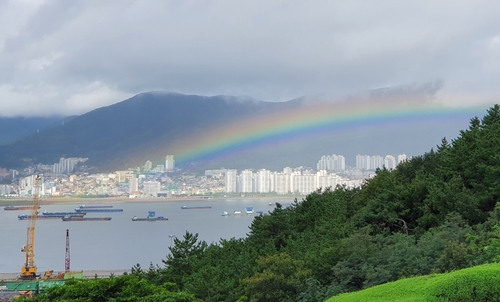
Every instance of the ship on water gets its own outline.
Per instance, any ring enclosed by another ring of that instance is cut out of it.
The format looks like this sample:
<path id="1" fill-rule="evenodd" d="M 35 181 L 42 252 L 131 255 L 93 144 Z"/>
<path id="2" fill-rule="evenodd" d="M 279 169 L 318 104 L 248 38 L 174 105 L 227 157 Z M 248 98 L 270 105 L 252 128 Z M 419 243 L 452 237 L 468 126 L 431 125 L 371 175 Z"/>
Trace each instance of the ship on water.
<path id="1" fill-rule="evenodd" d="M 181 209 L 210 209 L 213 207 L 209 206 L 182 206 Z"/>
<path id="2" fill-rule="evenodd" d="M 5 208 L 4 206 L 4 210 L 10 211 L 13 210 L 33 210 L 33 206 L 6 206 Z M 38 210 L 41 207 L 37 207 Z"/>
<path id="3" fill-rule="evenodd" d="M 45 211 L 41 213 L 43 214 L 41 215 L 48 216 L 53 216 L 62 217 L 67 215 L 78 216 L 83 216 L 87 214 L 86 212 L 50 212 Z"/>
<path id="4" fill-rule="evenodd" d="M 84 217 L 65 215 L 67 216 L 62 217 L 62 221 L 107 221 L 111 220 L 111 217 Z"/>
<path id="5" fill-rule="evenodd" d="M 132 219 L 132 221 L 167 221 L 168 219 L 168 218 L 161 216 L 155 217 L 155 211 L 148 211 L 148 216 L 144 218 L 142 218 L 135 216 Z"/>
<path id="6" fill-rule="evenodd" d="M 56 219 L 60 219 L 66 215 L 37 215 L 36 218 L 37 220 Z M 21 220 L 28 220 L 32 218 L 33 217 L 32 215 L 22 214 L 20 215 L 18 215 L 18 219 Z M 85 213 L 74 213 L 65 216 L 71 216 L 82 217 L 87 214 Z"/>
<path id="7" fill-rule="evenodd" d="M 79 212 L 83 212 L 87 213 L 92 212 L 92 213 L 97 212 L 123 212 L 123 209 L 102 208 L 81 208 L 79 207 L 74 209 L 76 210 L 74 211 Z"/>
<path id="8" fill-rule="evenodd" d="M 109 208 L 113 208 L 113 205 L 80 205 L 79 208 L 86 209 L 92 209 Z"/>

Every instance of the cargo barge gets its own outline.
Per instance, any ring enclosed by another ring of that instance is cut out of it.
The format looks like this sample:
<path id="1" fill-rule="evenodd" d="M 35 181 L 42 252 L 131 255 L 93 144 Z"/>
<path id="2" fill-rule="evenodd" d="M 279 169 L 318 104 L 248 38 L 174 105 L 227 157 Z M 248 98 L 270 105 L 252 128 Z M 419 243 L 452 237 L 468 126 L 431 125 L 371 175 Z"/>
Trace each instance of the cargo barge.
<path id="1" fill-rule="evenodd" d="M 41 215 L 48 216 L 55 216 L 62 217 L 67 215 L 74 216 L 83 216 L 87 214 L 84 212 L 49 212 L 45 211 L 41 213 L 43 214 Z"/>
<path id="2" fill-rule="evenodd" d="M 103 208 L 79 208 L 75 208 L 76 213 L 77 212 L 83 212 L 88 213 L 93 212 L 91 213 L 102 212 L 123 212 L 123 209 L 119 209 Z"/>
<path id="3" fill-rule="evenodd" d="M 168 219 L 168 218 L 161 216 L 155 217 L 155 211 L 148 211 L 148 216 L 144 218 L 140 218 L 136 216 L 135 215 L 132 219 L 132 221 L 167 221 Z"/>
<path id="4" fill-rule="evenodd" d="M 73 213 L 75 214 L 67 215 L 37 215 L 36 218 L 37 220 L 54 219 L 60 219 L 65 216 L 76 217 L 82 217 L 87 214 L 85 213 Z M 21 220 L 27 220 L 32 218 L 32 215 L 20 214 L 22 215 L 18 215 L 18 219 Z"/>
<path id="5" fill-rule="evenodd" d="M 113 205 L 80 205 L 79 208 L 85 209 L 102 208 L 113 208 Z"/>
<path id="6" fill-rule="evenodd" d="M 8 206 L 4 207 L 4 210 L 10 211 L 13 210 L 32 210 L 34 209 L 33 206 Z M 38 210 L 41 207 L 37 207 Z"/>
<path id="7" fill-rule="evenodd" d="M 71 216 L 67 215 L 67 216 L 62 217 L 62 221 L 107 221 L 111 220 L 111 217 L 87 217 Z"/>
<path id="8" fill-rule="evenodd" d="M 232 213 L 230 213 L 226 211 L 223 211 L 221 214 L 221 216 L 255 216 L 266 215 L 263 211 L 259 211 L 251 212 L 247 211 L 246 213 L 242 213 L 242 211 L 236 210 Z"/>
<path id="9" fill-rule="evenodd" d="M 182 206 L 181 209 L 210 209 L 213 207 L 209 206 Z"/>

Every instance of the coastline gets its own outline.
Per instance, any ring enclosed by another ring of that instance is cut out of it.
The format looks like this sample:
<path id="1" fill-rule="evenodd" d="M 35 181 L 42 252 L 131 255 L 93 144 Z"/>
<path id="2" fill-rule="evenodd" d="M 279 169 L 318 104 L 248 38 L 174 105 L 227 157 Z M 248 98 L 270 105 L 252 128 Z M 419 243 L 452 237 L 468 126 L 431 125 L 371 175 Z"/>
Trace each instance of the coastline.
<path id="1" fill-rule="evenodd" d="M 154 198 L 140 198 L 118 197 L 89 198 L 73 197 L 48 197 L 40 198 L 40 205 L 65 204 L 86 204 L 109 203 L 147 202 L 163 202 L 186 201 L 206 201 L 208 200 L 202 197 L 191 196 L 189 197 Z M 236 196 L 232 197 L 211 197 L 210 200 L 231 199 L 259 199 L 273 201 L 281 200 L 287 203 L 292 203 L 297 197 L 297 200 L 301 200 L 306 196 L 268 196 L 270 197 L 262 196 L 253 196 L 243 197 Z M 0 198 L 0 207 L 12 205 L 19 206 L 28 206 L 32 204 L 32 199 L 19 197 L 8 197 L 6 198 Z"/>

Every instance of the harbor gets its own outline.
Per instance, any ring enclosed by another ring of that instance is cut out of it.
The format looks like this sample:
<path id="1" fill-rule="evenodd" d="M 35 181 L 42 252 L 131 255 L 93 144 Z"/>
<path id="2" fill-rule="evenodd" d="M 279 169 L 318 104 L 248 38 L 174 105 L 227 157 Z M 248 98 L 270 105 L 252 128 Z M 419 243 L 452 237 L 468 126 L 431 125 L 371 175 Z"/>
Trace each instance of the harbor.
<path id="1" fill-rule="evenodd" d="M 150 263 L 162 265 L 161 260 L 166 258 L 172 243 L 170 236 L 181 238 L 188 231 L 193 234 L 198 233 L 200 238 L 209 244 L 219 242 L 220 239 L 245 238 L 254 215 L 243 214 L 232 219 L 222 219 L 220 212 L 239 209 L 244 214 L 246 207 L 252 207 L 256 210 L 272 210 L 268 205 L 269 199 L 238 198 L 234 199 L 188 200 L 184 199 L 174 200 L 157 199 L 153 201 L 141 201 L 113 202 L 108 204 L 124 210 L 123 212 L 109 213 L 87 213 L 86 217 L 113 217 L 108 221 L 64 222 L 60 219 L 49 219 L 38 221 L 36 232 L 36 262 L 40 271 L 51 270 L 64 271 L 64 234 L 66 229 L 70 229 L 72 238 L 71 247 L 71 259 L 72 269 L 80 271 L 103 270 L 127 270 L 139 263 L 143 268 L 148 268 Z M 0 228 L 5 231 L 0 233 L 0 255 L 9 261 L 0 262 L 0 273 L 17 273 L 24 260 L 24 255 L 18 251 L 26 242 L 26 229 L 28 221 L 18 220 L 18 214 L 30 214 L 30 211 L 0 211 Z M 40 213 L 71 212 L 83 202 L 45 204 L 42 198 Z M 168 218 L 168 221 L 153 223 L 143 223 L 132 221 L 132 217 L 145 218 L 148 211 L 155 211 L 156 217 L 161 216 Z M 189 211 L 181 209 L 183 205 L 192 207 L 203 206 L 211 206 L 212 210 Z M 101 200 L 90 200 L 86 205 L 107 205 Z M 153 240 L 156 248 L 150 248 Z"/>

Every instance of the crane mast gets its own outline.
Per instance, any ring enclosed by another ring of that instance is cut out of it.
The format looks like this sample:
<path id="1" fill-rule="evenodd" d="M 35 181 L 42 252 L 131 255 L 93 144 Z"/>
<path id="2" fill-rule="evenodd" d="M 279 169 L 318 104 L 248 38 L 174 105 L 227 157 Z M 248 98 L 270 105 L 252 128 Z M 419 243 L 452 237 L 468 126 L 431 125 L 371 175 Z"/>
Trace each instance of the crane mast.
<path id="1" fill-rule="evenodd" d="M 35 231 L 36 225 L 36 221 L 38 213 L 39 205 L 39 201 L 40 181 L 41 179 L 39 175 L 37 175 L 35 181 L 32 209 L 31 217 L 29 221 L 29 225 L 27 231 L 27 241 L 25 246 L 20 250 L 25 253 L 25 261 L 24 265 L 21 269 L 21 279 L 33 279 L 37 278 L 37 269 L 35 265 L 34 258 Z"/>
<path id="2" fill-rule="evenodd" d="M 69 229 L 67 229 L 66 232 L 66 245 L 65 262 L 65 273 L 69 273 L 70 271 L 70 254 L 69 237 Z"/>

